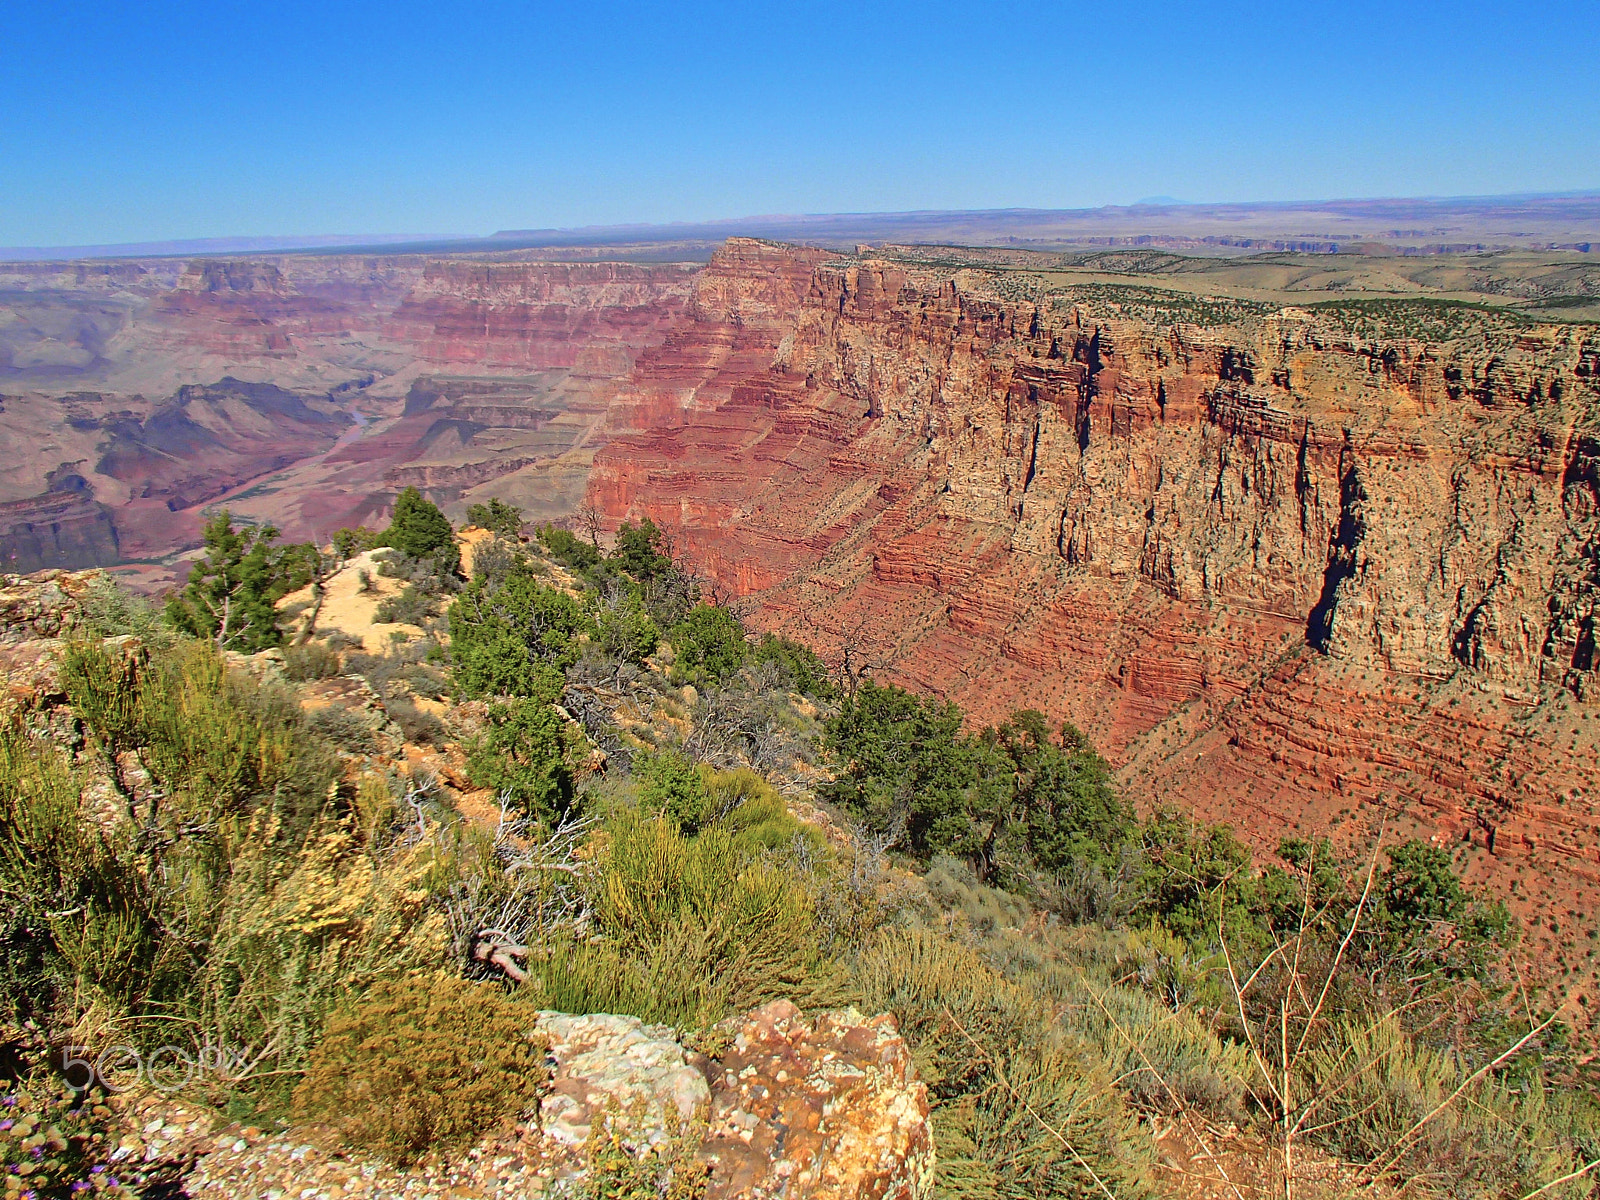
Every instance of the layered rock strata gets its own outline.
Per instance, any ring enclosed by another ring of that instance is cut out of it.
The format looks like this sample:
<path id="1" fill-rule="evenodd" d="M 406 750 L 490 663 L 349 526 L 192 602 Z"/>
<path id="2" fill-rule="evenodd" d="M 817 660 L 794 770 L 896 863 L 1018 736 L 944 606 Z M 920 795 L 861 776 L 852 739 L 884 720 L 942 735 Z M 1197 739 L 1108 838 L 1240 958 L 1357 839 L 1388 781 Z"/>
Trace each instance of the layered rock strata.
<path id="1" fill-rule="evenodd" d="M 1470 876 L 1528 880 L 1526 909 L 1584 912 L 1600 880 L 1594 638 L 1600 543 L 1600 341 L 1587 326 L 1537 326 L 1420 303 L 1314 311 L 1118 287 L 1063 288 L 1027 273 L 962 270 L 732 242 L 698 281 L 687 328 L 637 364 L 612 417 L 615 436 L 597 457 L 588 495 L 613 519 L 651 515 L 724 591 L 748 597 L 757 619 L 886 678 L 957 699 L 980 721 L 1026 705 L 1079 724 L 1121 766 L 1128 789 L 1145 804 L 1173 802 L 1234 823 L 1266 849 L 1286 833 L 1388 826 L 1462 845 Z"/>
<path id="2" fill-rule="evenodd" d="M 226 505 L 247 519 L 273 522 L 292 538 L 324 537 L 338 526 L 379 520 L 398 488 L 419 485 L 458 516 L 472 498 L 501 495 L 541 518 L 567 512 L 579 501 L 590 457 L 585 442 L 641 350 L 662 342 L 681 314 L 696 266 L 331 255 L 129 262 L 0 264 L 0 413 L 0 566 L 17 571 L 155 560 L 198 543 L 204 509 Z"/>

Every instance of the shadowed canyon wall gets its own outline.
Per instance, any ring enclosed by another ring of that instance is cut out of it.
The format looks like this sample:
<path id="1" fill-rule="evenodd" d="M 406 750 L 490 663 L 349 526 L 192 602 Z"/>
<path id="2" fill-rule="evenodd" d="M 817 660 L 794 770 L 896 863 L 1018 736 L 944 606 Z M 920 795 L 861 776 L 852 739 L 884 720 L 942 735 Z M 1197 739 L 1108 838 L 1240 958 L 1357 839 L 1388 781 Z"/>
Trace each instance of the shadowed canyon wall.
<path id="1" fill-rule="evenodd" d="M 745 598 L 758 623 L 793 634 L 888 679 L 952 696 L 983 721 L 1027 705 L 1081 725 L 1118 765 L 1134 796 L 1229 820 L 1265 849 L 1293 831 L 1355 834 L 1378 822 L 1459 847 L 1469 870 L 1563 923 L 1589 911 L 1599 882 L 1594 627 L 1600 568 L 1600 334 L 1586 326 L 1532 326 L 1425 302 L 1317 311 L 1111 288 L 1055 288 L 1045 279 L 733 244 L 700 277 L 683 328 L 640 359 L 610 418 L 613 435 L 596 459 L 588 494 L 614 520 L 647 514 L 668 528 L 719 589 Z"/>

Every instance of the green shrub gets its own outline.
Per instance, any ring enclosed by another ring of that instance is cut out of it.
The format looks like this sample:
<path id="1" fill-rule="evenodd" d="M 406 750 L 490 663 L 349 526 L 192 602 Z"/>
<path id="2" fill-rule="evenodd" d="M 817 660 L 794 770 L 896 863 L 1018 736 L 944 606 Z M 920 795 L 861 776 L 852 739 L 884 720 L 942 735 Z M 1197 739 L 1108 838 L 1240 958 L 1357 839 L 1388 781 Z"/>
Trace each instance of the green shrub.
<path id="1" fill-rule="evenodd" d="M 1065 723 L 1054 742 L 1042 713 L 1020 710 L 1007 721 L 972 737 L 962 734 L 963 715 L 957 706 L 866 682 L 843 703 L 827 724 L 827 744 L 841 770 L 819 792 L 865 819 L 873 831 L 904 827 L 910 849 L 925 861 L 940 853 L 966 857 L 983 884 L 1011 879 L 1023 884 L 1038 873 L 1057 873 L 1090 864 L 1107 870 L 1117 863 L 1136 826 L 1111 787 L 1109 767 L 1074 727 Z"/>
<path id="2" fill-rule="evenodd" d="M 1122 1102 L 1114 1079 L 1085 1044 L 1058 1027 L 1050 1004 L 1003 978 L 974 951 L 934 932 L 884 929 L 853 963 L 852 988 L 857 1003 L 867 1011 L 893 1011 L 934 1100 L 935 1141 L 939 1148 L 935 1194 L 965 1197 L 1104 1196 L 1096 1176 L 1117 1196 L 1139 1194 L 1151 1158 L 1150 1141 Z"/>
<path id="3" fill-rule="evenodd" d="M 1049 1046 L 1021 1046 L 1008 1052 L 984 1052 L 990 1075 L 981 1087 L 941 1103 L 933 1115 L 938 1156 L 934 1194 L 949 1197 L 1027 1200 L 1037 1197 L 1103 1198 L 1107 1193 L 1122 1198 L 1148 1194 L 1143 1177 L 1149 1161 L 1148 1139 L 1120 1106 L 1110 1075 L 1100 1066 L 1070 1051 Z"/>
<path id="4" fill-rule="evenodd" d="M 288 679 L 294 682 L 303 682 L 335 677 L 342 672 L 342 661 L 338 651 L 324 642 L 312 641 L 287 647 L 284 651 L 285 673 Z"/>
<path id="5" fill-rule="evenodd" d="M 399 594 L 385 598 L 375 607 L 374 623 L 421 625 L 436 613 L 435 601 L 412 584 L 407 584 Z"/>
<path id="6" fill-rule="evenodd" d="M 335 530 L 330 542 L 338 560 L 347 560 L 357 555 L 376 548 L 382 544 L 382 533 L 363 526 L 352 528 L 346 527 Z"/>
<path id="7" fill-rule="evenodd" d="M 573 784 L 563 723 L 547 702 L 532 698 L 519 698 L 508 704 L 490 705 L 485 733 L 469 751 L 469 770 L 473 784 L 509 794 L 517 809 L 548 821 L 558 818 L 571 805 Z"/>
<path id="8" fill-rule="evenodd" d="M 593 629 L 590 622 L 576 601 L 565 593 L 543 585 L 525 568 L 514 570 L 498 584 L 481 577 L 473 580 L 449 609 L 451 651 L 456 664 L 455 681 L 466 695 L 543 696 L 548 702 L 559 696 L 563 682 L 560 672 L 577 660 L 579 649 L 574 638 Z"/>
<path id="9" fill-rule="evenodd" d="M 961 734 L 963 715 L 955 705 L 917 696 L 900 688 L 865 682 L 827 723 L 828 748 L 840 768 L 834 780 L 818 789 L 820 795 L 862 818 L 875 833 L 903 822 L 909 849 L 925 860 L 940 852 L 972 857 L 982 850 L 989 832 L 976 818 L 976 809 L 991 810 L 1002 791 L 983 748 Z"/>
<path id="10" fill-rule="evenodd" d="M 284 556 L 289 552 L 272 547 L 279 531 L 270 526 L 235 528 L 226 508 L 205 524 L 203 535 L 206 554 L 193 564 L 185 588 L 170 598 L 166 611 L 167 621 L 179 632 L 214 641 L 219 648 L 249 653 L 277 645 L 282 639 L 274 602 L 290 589 L 292 568 Z"/>
<path id="11" fill-rule="evenodd" d="M 471 573 L 473 578 L 482 578 L 486 587 L 499 588 L 514 570 L 536 571 L 536 567 L 528 558 L 517 542 L 496 537 L 476 542 L 472 547 L 471 562 Z"/>
<path id="12" fill-rule="evenodd" d="M 162 794 L 160 804 L 140 804 L 134 821 L 108 822 L 82 805 L 92 767 L 76 768 L 52 746 L 0 729 L 0 992 L 11 1017 L 50 1023 L 53 1035 L 102 1044 L 163 1045 L 194 1029 L 216 1043 L 260 1048 L 258 1074 L 238 1086 L 252 1094 L 280 1089 L 313 1045 L 333 1004 L 379 978 L 444 966 L 451 953 L 450 933 L 439 900 L 467 874 L 494 878 L 501 869 L 485 834 L 445 820 L 437 804 L 406 812 L 408 842 L 393 844 L 394 799 L 379 777 L 364 778 L 353 796 L 336 784 L 339 762 L 282 690 L 225 670 L 212 647 L 181 641 L 154 662 L 96 645 L 69 648 L 63 682 L 99 746 L 145 764 Z"/>
<path id="13" fill-rule="evenodd" d="M 683 754 L 673 749 L 639 754 L 634 763 L 634 771 L 640 781 L 639 802 L 646 811 L 664 815 L 676 823 L 684 833 L 692 835 L 714 815 L 704 777 L 695 764 Z"/>
<path id="14" fill-rule="evenodd" d="M 439 558 L 445 569 L 452 571 L 459 569 L 459 549 L 455 543 L 452 527 L 441 511 L 414 487 L 407 487 L 397 497 L 390 526 L 383 532 L 382 543 L 413 559 Z"/>
<path id="15" fill-rule="evenodd" d="M 1122 805 L 1112 788 L 1110 767 L 1071 723 L 1061 725 L 1059 743 L 1051 741 L 1045 717 L 1035 710 L 1024 710 L 980 736 L 982 741 L 1002 754 L 1002 770 L 1008 766 L 1013 779 L 1012 798 L 1003 819 L 1020 833 L 1029 858 L 1045 871 L 1058 872 L 1079 864 L 1092 864 L 1105 869 L 1113 865 L 1120 850 L 1134 833 L 1133 813 Z"/>
<path id="16" fill-rule="evenodd" d="M 741 666 L 747 649 L 742 625 L 730 611 L 718 605 L 700 605 L 693 608 L 667 633 L 674 652 L 672 675 L 674 682 L 689 683 L 699 686 L 721 682 Z"/>
<path id="17" fill-rule="evenodd" d="M 792 691 L 822 700 L 832 700 L 836 695 L 836 689 L 830 679 L 826 666 L 808 646 L 768 633 L 749 652 L 749 660 L 755 664 L 773 663 L 781 669 L 785 683 Z"/>
<path id="18" fill-rule="evenodd" d="M 968 928 L 982 934 L 991 934 L 1003 928 L 1019 928 L 1027 923 L 1033 912 L 1025 899 L 1013 893 L 979 883 L 969 864 L 948 855 L 940 855 L 933 859 L 923 879 L 933 899 L 946 909 L 960 914 Z"/>
<path id="19" fill-rule="evenodd" d="M 135 594 L 120 586 L 108 576 L 100 575 L 94 580 L 81 598 L 75 633 L 93 638 L 105 638 L 127 635 L 135 636 L 148 645 L 164 645 L 172 636 L 172 627 L 165 621 L 161 609 L 145 597 Z"/>
<path id="20" fill-rule="evenodd" d="M 1038 957 L 1022 970 L 1002 970 L 1056 1007 L 1061 1027 L 1092 1048 L 1094 1056 L 1118 1081 L 1119 1089 L 1142 1110 L 1168 1112 L 1194 1107 L 1216 1120 L 1239 1121 L 1246 1116 L 1245 1100 L 1252 1077 L 1252 1065 L 1245 1046 L 1220 1039 L 1199 1015 L 1206 1008 L 1196 998 L 1220 1003 L 1224 997 L 1208 988 L 1207 964 L 1193 963 L 1182 941 L 1159 929 L 1121 933 L 1092 929 L 1046 933 L 1027 941 Z"/>
<path id="21" fill-rule="evenodd" d="M 618 528 L 610 561 L 642 584 L 672 572 L 673 567 L 663 532 L 647 516 L 637 526 L 625 520 Z"/>
<path id="22" fill-rule="evenodd" d="M 572 1012 L 614 1011 L 684 1028 L 698 1028 L 780 996 L 811 1004 L 829 994 L 831 971 L 821 957 L 809 893 L 795 876 L 715 824 L 687 838 L 674 821 L 624 807 L 608 822 L 602 860 L 591 890 L 601 942 L 557 940 L 530 970 L 540 984 L 529 993 L 539 1004 Z"/>
<path id="23" fill-rule="evenodd" d="M 311 1055 L 305 1079 L 295 1091 L 294 1103 L 300 1114 L 337 1125 L 352 1145 L 377 1152 L 401 1164 L 412 1162 L 433 1150 L 450 1150 L 469 1143 L 501 1119 L 522 1110 L 534 1100 L 546 1076 L 543 1045 L 530 1038 L 526 1009 L 510 1001 L 497 987 L 441 978 L 379 982 L 366 995 L 332 1014 L 324 1038 Z"/>
<path id="24" fill-rule="evenodd" d="M 792 848 L 797 839 L 804 841 L 812 851 L 820 850 L 822 838 L 815 827 L 800 822 L 792 815 L 783 799 L 763 777 L 750 770 L 714 771 L 701 767 L 701 774 L 705 784 L 708 811 L 715 822 L 742 844 L 774 851 Z"/>
<path id="25" fill-rule="evenodd" d="M 109 1003 L 119 1014 L 149 1001 L 165 1002 L 185 985 L 191 961 L 181 940 L 164 937 L 154 892 L 126 824 L 104 832 L 79 811 L 84 782 L 54 746 L 34 743 L 15 728 L 0 730 L 0 933 L 5 941 L 0 977 L 6 983 L 2 999 L 15 1020 L 48 1014 L 60 995 L 78 992 L 83 1003 Z"/>
<path id="26" fill-rule="evenodd" d="M 582 540 L 567 530 L 558 528 L 550 524 L 542 524 L 535 529 L 536 537 L 554 559 L 570 569 L 581 572 L 601 562 L 601 554 L 595 546 Z"/>
<path id="27" fill-rule="evenodd" d="M 636 592 L 629 590 L 621 594 L 615 601 L 598 605 L 595 614 L 598 645 L 605 653 L 623 661 L 640 664 L 657 649 L 660 639 L 656 626 Z"/>
<path id="28" fill-rule="evenodd" d="M 182 642 L 155 658 L 127 654 L 92 643 L 71 645 L 63 660 L 62 681 L 70 702 L 111 754 L 135 749 L 158 782 L 174 793 L 184 816 L 207 820 L 269 795 L 277 805 L 309 818 L 323 804 L 337 767 L 318 741 L 303 737 L 305 720 L 289 692 L 228 670 L 220 654 L 204 643 Z"/>
<path id="29" fill-rule="evenodd" d="M 307 727 L 337 749 L 352 755 L 371 755 L 377 752 L 377 739 L 371 724 L 361 716 L 338 704 L 329 704 L 311 711 L 306 718 Z"/>
<path id="30" fill-rule="evenodd" d="M 1416 1130 L 1417 1124 L 1466 1083 L 1474 1070 L 1450 1053 L 1423 1046 L 1407 1036 L 1395 1018 L 1374 1021 L 1346 1020 L 1335 1026 L 1334 1035 L 1307 1057 L 1299 1084 L 1301 1097 L 1317 1102 L 1312 1139 L 1349 1161 L 1367 1164 L 1392 1163 L 1393 1176 L 1425 1192 L 1471 1200 L 1524 1196 L 1578 1167 L 1566 1103 L 1535 1078 L 1514 1081 L 1489 1075 L 1468 1087 L 1462 1096 Z M 1574 1197 L 1591 1194 L 1588 1181 L 1576 1181 L 1564 1189 L 1552 1189 L 1547 1195 Z"/>
<path id="31" fill-rule="evenodd" d="M 491 498 L 487 504 L 476 503 L 468 507 L 466 517 L 468 523 L 489 531 L 499 537 L 514 541 L 519 537 L 522 521 L 522 510 L 497 498 Z"/>
<path id="32" fill-rule="evenodd" d="M 1242 886 L 1249 880 L 1250 852 L 1227 826 L 1200 826 L 1183 814 L 1164 810 L 1154 813 L 1142 829 L 1142 846 L 1149 865 L 1140 887 L 1145 896 L 1133 915 L 1155 919 L 1182 938 L 1208 945 L 1215 943 L 1219 910 L 1228 916 L 1230 943 L 1249 946 L 1256 938 L 1246 903 L 1235 902 L 1218 908 L 1223 887 L 1233 884 Z"/>
<path id="33" fill-rule="evenodd" d="M 446 739 L 446 731 L 443 721 L 437 716 L 403 697 L 398 696 L 389 700 L 385 706 L 391 719 L 399 726 L 406 741 L 417 744 L 441 745 Z"/>
<path id="34" fill-rule="evenodd" d="M 436 808 L 420 840 L 415 809 L 403 809 L 409 844 L 390 841 L 397 805 L 380 777 L 363 779 L 349 819 L 326 818 L 285 847 L 269 816 L 239 827 L 227 847 L 227 876 L 216 904 L 191 920 L 197 926 L 204 917 L 206 958 L 191 983 L 185 1007 L 198 1027 L 225 1044 L 270 1047 L 264 1078 L 244 1086 L 272 1093 L 291 1077 L 320 1037 L 329 1012 L 377 981 L 453 965 L 449 933 L 439 907 L 442 896 L 465 876 L 497 870 L 487 835 L 441 822 Z"/>

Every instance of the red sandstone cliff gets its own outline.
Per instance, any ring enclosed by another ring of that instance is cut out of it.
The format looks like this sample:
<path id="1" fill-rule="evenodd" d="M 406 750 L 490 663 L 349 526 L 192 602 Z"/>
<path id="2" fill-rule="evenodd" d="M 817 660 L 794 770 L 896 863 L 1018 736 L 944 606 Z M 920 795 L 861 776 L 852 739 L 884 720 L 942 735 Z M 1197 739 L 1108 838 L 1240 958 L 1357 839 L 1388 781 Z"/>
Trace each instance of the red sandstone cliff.
<path id="1" fill-rule="evenodd" d="M 1489 316 L 1438 337 L 1387 334 L 1354 315 L 1218 302 L 1191 314 L 1114 293 L 1070 293 L 1004 277 L 731 243 L 697 284 L 690 323 L 636 365 L 590 479 L 590 495 L 613 519 L 646 514 L 664 524 L 717 584 L 751 598 L 759 622 L 882 664 L 878 675 L 950 695 L 983 720 L 1026 705 L 1078 722 L 1119 764 L 1134 795 L 1230 820 L 1266 848 L 1290 830 L 1366 828 L 1383 811 L 1391 826 L 1473 846 L 1469 873 L 1523 883 L 1564 922 L 1600 895 L 1595 716 L 1594 608 L 1600 577 L 1600 340 L 1583 326 L 1516 327 Z"/>

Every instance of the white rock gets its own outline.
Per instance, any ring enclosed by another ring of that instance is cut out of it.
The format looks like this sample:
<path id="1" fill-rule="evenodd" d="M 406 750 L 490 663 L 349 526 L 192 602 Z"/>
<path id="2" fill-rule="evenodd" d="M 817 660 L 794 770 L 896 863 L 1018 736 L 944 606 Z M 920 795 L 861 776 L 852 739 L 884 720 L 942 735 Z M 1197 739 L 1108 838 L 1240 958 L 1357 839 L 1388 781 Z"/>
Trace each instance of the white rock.
<path id="1" fill-rule="evenodd" d="M 637 1018 L 604 1014 L 573 1016 L 543 1011 L 539 1016 L 538 1029 L 550 1039 L 550 1056 L 554 1063 L 550 1091 L 540 1104 L 541 1125 L 551 1138 L 568 1145 L 578 1145 L 587 1140 L 593 1120 L 614 1103 L 621 1110 L 633 1136 L 654 1141 L 665 1135 L 668 1106 L 675 1108 L 680 1119 L 687 1122 L 710 1105 L 710 1089 L 703 1075 L 690 1062 L 668 1027 L 646 1025 Z"/>

